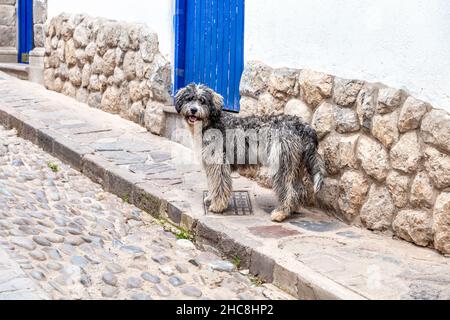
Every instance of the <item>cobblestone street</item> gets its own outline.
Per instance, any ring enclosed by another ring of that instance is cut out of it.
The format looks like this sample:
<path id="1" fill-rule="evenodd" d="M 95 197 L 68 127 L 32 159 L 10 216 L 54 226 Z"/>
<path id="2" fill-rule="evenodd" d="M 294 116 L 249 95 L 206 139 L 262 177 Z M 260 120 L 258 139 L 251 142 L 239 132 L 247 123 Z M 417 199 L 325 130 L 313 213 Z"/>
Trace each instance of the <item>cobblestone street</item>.
<path id="1" fill-rule="evenodd" d="M 14 130 L 6 130 L 0 126 L 0 244 L 10 257 L 15 260 L 29 277 L 53 299 L 247 299 L 277 297 L 277 290 L 251 280 L 245 271 L 236 271 L 233 263 L 220 259 L 215 253 L 199 251 L 190 241 L 165 230 L 161 223 L 122 199 L 104 191 L 84 176 L 43 151 L 33 144 L 18 137 Z"/>

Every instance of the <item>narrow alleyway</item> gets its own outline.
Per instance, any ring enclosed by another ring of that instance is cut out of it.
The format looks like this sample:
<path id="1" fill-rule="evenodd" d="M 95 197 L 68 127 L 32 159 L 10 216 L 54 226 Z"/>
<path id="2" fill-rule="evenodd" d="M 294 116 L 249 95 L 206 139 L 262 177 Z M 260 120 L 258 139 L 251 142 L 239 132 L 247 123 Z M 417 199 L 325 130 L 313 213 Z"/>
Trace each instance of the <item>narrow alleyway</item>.
<path id="1" fill-rule="evenodd" d="M 271 289 L 256 285 L 244 272 L 232 271 L 236 268 L 232 263 L 221 259 L 213 253 L 199 251 L 188 239 L 179 239 L 151 217 L 122 199 L 103 191 L 101 187 L 29 142 L 17 137 L 15 131 L 0 127 L 0 245 L 43 290 L 53 299 L 101 299 L 105 298 L 138 299 L 263 299 L 274 294 Z"/>
<path id="2" fill-rule="evenodd" d="M 233 182 L 235 190 L 248 192 L 253 211 L 251 216 L 205 214 L 201 197 L 207 186 L 202 169 L 185 160 L 192 154 L 189 149 L 166 139 L 149 133 L 143 128 L 118 116 L 106 113 L 31 83 L 12 79 L 0 72 L 0 119 L 5 128 L 15 128 L 21 139 L 12 131 L 2 130 L 0 136 L 0 287 L 0 298 L 36 297 L 33 283 L 51 298 L 204 298 L 290 298 L 271 285 L 260 285 L 260 280 L 248 277 L 247 273 L 232 270 L 237 264 L 299 299 L 448 299 L 450 293 L 449 260 L 438 252 L 340 222 L 321 211 L 306 209 L 281 225 L 270 222 L 270 213 L 276 203 L 273 192 L 244 177 L 236 177 Z M 198 251 L 185 239 L 178 239 L 157 221 L 136 207 L 194 232 L 200 248 L 208 253 Z M 206 243 L 234 258 L 231 263 L 220 259 Z M 79 169 L 83 174 L 68 168 L 67 164 Z"/>

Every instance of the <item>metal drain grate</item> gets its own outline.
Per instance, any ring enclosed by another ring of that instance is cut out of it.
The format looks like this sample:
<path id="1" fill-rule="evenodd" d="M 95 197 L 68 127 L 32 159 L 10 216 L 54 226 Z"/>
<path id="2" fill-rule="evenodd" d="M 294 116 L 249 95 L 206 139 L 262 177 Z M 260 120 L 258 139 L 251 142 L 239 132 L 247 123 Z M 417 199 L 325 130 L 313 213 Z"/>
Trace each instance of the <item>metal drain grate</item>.
<path id="1" fill-rule="evenodd" d="M 220 215 L 228 216 L 235 215 L 240 216 L 253 215 L 253 211 L 249 195 L 247 191 L 234 191 L 232 196 L 230 200 L 228 208 L 222 213 Z M 209 211 L 207 206 L 204 201 L 204 208 L 205 214 L 216 214 Z M 209 192 L 204 191 L 203 196 L 203 201 L 207 197 Z"/>

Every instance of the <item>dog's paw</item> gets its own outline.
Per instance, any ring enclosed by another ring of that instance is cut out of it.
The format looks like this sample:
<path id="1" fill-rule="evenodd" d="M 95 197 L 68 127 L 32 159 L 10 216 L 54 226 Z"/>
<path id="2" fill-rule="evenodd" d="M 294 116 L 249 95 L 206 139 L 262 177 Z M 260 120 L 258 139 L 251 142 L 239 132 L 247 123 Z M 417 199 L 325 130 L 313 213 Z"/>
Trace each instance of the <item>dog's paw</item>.
<path id="1" fill-rule="evenodd" d="M 221 213 L 225 211 L 227 209 L 228 205 L 229 204 L 215 203 L 211 203 L 211 204 L 208 209 L 210 212 L 217 213 Z"/>
<path id="2" fill-rule="evenodd" d="M 275 222 L 282 222 L 289 217 L 289 213 L 287 213 L 284 211 L 274 210 L 271 214 L 271 220 Z"/>

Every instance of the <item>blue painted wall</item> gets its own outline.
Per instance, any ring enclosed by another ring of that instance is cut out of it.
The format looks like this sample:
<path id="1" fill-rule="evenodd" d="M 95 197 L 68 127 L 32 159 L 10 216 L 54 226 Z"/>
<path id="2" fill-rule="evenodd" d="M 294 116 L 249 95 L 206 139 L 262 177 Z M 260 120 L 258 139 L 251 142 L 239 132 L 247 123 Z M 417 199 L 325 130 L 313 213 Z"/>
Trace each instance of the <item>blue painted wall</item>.
<path id="1" fill-rule="evenodd" d="M 192 82 L 206 84 L 224 97 L 226 110 L 239 112 L 239 84 L 243 69 L 244 45 L 244 0 L 177 0 L 175 19 L 175 49 L 175 91 Z"/>
<path id="2" fill-rule="evenodd" d="M 29 52 L 33 49 L 33 5 L 32 0 L 18 0 L 18 26 L 19 32 L 18 61 L 20 63 L 28 63 L 28 56 Z"/>

